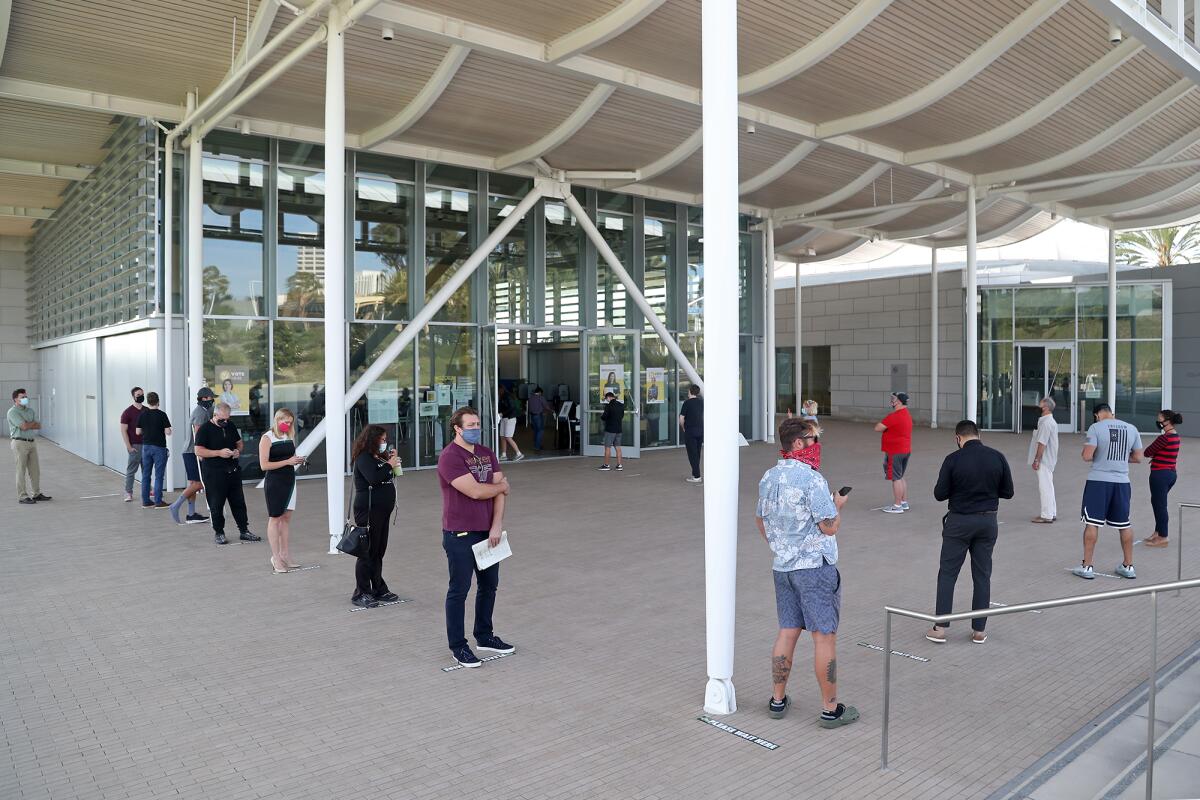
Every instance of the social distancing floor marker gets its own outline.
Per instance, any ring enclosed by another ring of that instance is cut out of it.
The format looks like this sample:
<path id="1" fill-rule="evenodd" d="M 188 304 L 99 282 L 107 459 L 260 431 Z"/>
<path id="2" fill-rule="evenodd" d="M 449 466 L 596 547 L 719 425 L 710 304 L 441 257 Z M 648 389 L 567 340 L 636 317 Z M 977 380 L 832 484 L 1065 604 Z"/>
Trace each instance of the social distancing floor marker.
<path id="1" fill-rule="evenodd" d="M 711 718 L 706 715 L 702 715 L 696 719 L 702 722 L 718 729 L 726 732 L 770 750 L 775 750 L 779 748 L 779 745 L 770 741 L 741 730 L 735 727 Z"/>
<path id="2" fill-rule="evenodd" d="M 393 601 L 378 603 L 374 608 L 379 608 L 412 602 L 412 599 L 403 598 Z M 365 608 L 360 606 L 356 606 L 348 610 L 348 613 L 355 613 L 361 611 L 368 611 L 373 609 L 371 608 Z"/>
<path id="3" fill-rule="evenodd" d="M 989 603 L 991 607 L 1008 607 L 1008 604 L 993 601 Z M 1027 613 L 1041 614 L 1042 612 L 1039 610 L 1031 610 L 1026 612 Z"/>
<path id="4" fill-rule="evenodd" d="M 900 651 L 892 650 L 892 655 L 904 657 L 922 663 L 927 663 L 930 659 Z M 859 642 L 858 645 L 863 647 L 881 652 L 884 652 L 884 647 L 864 642 Z"/>
<path id="5" fill-rule="evenodd" d="M 1095 576 L 1111 578 L 1120 579 L 1120 576 L 1113 574 L 1105 573 L 1098 571 L 1093 571 Z M 1073 573 L 1073 568 L 1064 568 L 1064 571 L 1071 572 Z"/>
<path id="6" fill-rule="evenodd" d="M 480 660 L 481 664 L 515 655 L 515 651 L 514 653 L 500 653 L 485 657 Z M 446 673 L 467 668 L 461 664 L 456 664 L 452 666 L 442 668 L 441 671 Z"/>
<path id="7" fill-rule="evenodd" d="M 84 496 L 79 498 L 80 500 L 95 499 L 113 497 L 118 497 L 123 496 L 123 493 L 112 493 L 110 494 L 104 494 L 89 496 Z"/>
<path id="8" fill-rule="evenodd" d="M 313 570 L 321 568 L 321 565 L 309 565 L 303 566 L 290 568 L 286 571 L 289 572 L 306 571 Z M 274 574 L 287 574 L 285 573 L 271 573 Z"/>

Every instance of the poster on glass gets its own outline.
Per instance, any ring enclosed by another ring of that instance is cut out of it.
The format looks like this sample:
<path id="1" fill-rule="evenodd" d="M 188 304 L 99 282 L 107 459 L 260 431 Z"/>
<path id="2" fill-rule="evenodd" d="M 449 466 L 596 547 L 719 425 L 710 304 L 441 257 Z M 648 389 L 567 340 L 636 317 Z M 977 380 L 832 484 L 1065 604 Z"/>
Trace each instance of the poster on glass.
<path id="1" fill-rule="evenodd" d="M 645 368 L 645 386 L 644 391 L 645 401 L 647 405 L 665 404 L 666 369 L 662 368 Z"/>
<path id="2" fill-rule="evenodd" d="M 216 369 L 216 376 L 220 383 L 221 388 L 218 397 L 218 402 L 229 404 L 232 416 L 249 416 L 249 407 L 243 403 L 241 398 L 245 396 L 249 388 L 249 366 L 227 366 L 218 365 Z"/>
<path id="3" fill-rule="evenodd" d="M 599 398 L 602 402 L 607 393 L 612 392 L 618 400 L 623 400 L 625 396 L 625 370 L 622 364 L 601 364 L 599 371 Z"/>

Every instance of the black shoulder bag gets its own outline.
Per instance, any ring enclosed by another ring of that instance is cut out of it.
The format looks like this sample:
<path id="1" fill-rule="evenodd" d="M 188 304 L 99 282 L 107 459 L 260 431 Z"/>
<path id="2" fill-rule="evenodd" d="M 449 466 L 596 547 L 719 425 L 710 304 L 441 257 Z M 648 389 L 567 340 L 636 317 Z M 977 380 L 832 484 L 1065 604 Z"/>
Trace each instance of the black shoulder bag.
<path id="1" fill-rule="evenodd" d="M 352 492 L 343 534 L 336 547 L 339 551 L 357 558 L 363 558 L 368 555 L 370 543 L 369 526 L 359 526 L 354 523 L 353 510 L 353 500 L 356 490 Z M 369 486 L 368 525 L 372 494 Z"/>

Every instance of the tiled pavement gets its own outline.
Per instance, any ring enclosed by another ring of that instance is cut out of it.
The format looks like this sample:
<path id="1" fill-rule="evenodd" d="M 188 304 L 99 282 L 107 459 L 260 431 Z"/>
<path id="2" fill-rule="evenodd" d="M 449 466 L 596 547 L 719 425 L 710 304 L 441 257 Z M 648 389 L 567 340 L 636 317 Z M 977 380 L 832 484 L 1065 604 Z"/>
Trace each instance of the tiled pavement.
<path id="1" fill-rule="evenodd" d="M 216 548 L 206 527 L 172 525 L 166 514 L 119 501 L 120 478 L 43 442 L 40 449 L 49 504 L 4 506 L 0 538 L 0 798 L 457 798 L 474 795 L 508 798 L 844 797 L 867 798 L 986 797 L 1144 679 L 1148 600 L 1142 598 L 994 619 L 986 646 L 970 645 L 961 624 L 946 647 L 927 643 L 917 622 L 897 621 L 894 648 L 931 659 L 893 661 L 892 771 L 879 772 L 881 654 L 857 643 L 881 644 L 884 603 L 931 609 L 942 510 L 930 497 L 940 457 L 954 447 L 950 431 L 918 431 L 910 484 L 914 510 L 898 518 L 871 511 L 889 499 L 869 426 L 829 423 L 823 469 L 833 485 L 854 485 L 840 539 L 845 595 L 839 648 L 842 698 L 860 707 L 863 721 L 845 730 L 819 730 L 809 640 L 801 640 L 791 691 L 797 707 L 782 722 L 768 719 L 769 655 L 775 627 L 769 553 L 752 527 L 755 484 L 774 454 L 765 444 L 742 450 L 736 683 L 741 710 L 722 721 L 781 745 L 773 752 L 698 722 L 705 683 L 701 487 L 686 484 L 683 451 L 651 454 L 618 473 L 597 474 L 594 459 L 510 465 L 514 493 L 508 524 L 516 556 L 503 566 L 496 629 L 520 650 L 479 670 L 448 672 L 442 612 L 445 575 L 435 474 L 411 471 L 399 481 L 399 517 L 384 566 L 391 587 L 414 602 L 349 614 L 353 562 L 325 554 L 323 481 L 302 481 L 293 539 L 300 560 L 319 569 L 270 575 L 266 543 Z M 1058 480 L 1062 520 L 1046 528 L 1027 523 L 1037 506 L 1035 481 L 1024 463 L 1026 437 L 989 435 L 1015 465 L 1018 498 L 1002 507 L 993 599 L 1011 603 L 1136 585 L 1116 578 L 1082 582 L 1063 570 L 1079 560 L 1080 526 L 1072 519 L 1082 487 L 1081 436 L 1065 437 Z M 1160 597 L 1160 664 L 1200 639 L 1200 594 Z M 1139 584 L 1172 579 L 1175 552 L 1138 549 Z M 1200 499 L 1192 465 L 1200 464 L 1200 443 L 1186 439 L 1174 500 Z M 1135 467 L 1135 513 L 1141 535 L 1150 516 L 1145 467 Z M 1120 556 L 1114 534 L 1103 535 L 1096 565 L 1108 572 Z M 262 493 L 247 485 L 255 531 L 266 534 Z M 1200 517 L 1184 568 L 1200 575 Z M 12 461 L 0 456 L 0 486 L 12 487 Z M 970 584 L 965 568 L 958 597 L 965 605 Z"/>

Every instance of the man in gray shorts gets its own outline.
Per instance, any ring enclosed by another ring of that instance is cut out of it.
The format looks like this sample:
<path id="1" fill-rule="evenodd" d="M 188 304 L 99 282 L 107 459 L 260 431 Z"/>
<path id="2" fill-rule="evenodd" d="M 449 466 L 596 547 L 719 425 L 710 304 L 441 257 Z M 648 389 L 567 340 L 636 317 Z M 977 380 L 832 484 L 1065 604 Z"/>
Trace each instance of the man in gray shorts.
<path id="1" fill-rule="evenodd" d="M 621 447 L 623 427 L 624 404 L 618 399 L 612 391 L 605 393 L 604 406 L 601 416 L 603 427 L 604 462 L 598 470 L 603 471 L 610 471 L 610 449 L 615 449 L 617 462 L 616 467 L 617 472 L 623 470 Z"/>
<path id="2" fill-rule="evenodd" d="M 819 435 L 815 422 L 793 417 L 780 425 L 781 457 L 777 465 L 766 472 L 760 482 L 756 521 L 759 532 L 775 554 L 773 568 L 779 628 L 772 656 L 773 695 L 767 711 L 774 718 L 782 718 L 791 702 L 785 692 L 796 644 L 804 629 L 811 631 L 814 644 L 814 667 L 822 698 L 822 712 L 818 721 L 821 727 L 834 728 L 849 724 L 860 718 L 856 708 L 837 702 L 836 634 L 840 616 L 841 580 L 837 567 L 838 551 L 835 536 L 840 527 L 840 510 L 847 500 L 843 495 L 831 495 L 827 481 L 807 463 L 795 457 Z"/>

